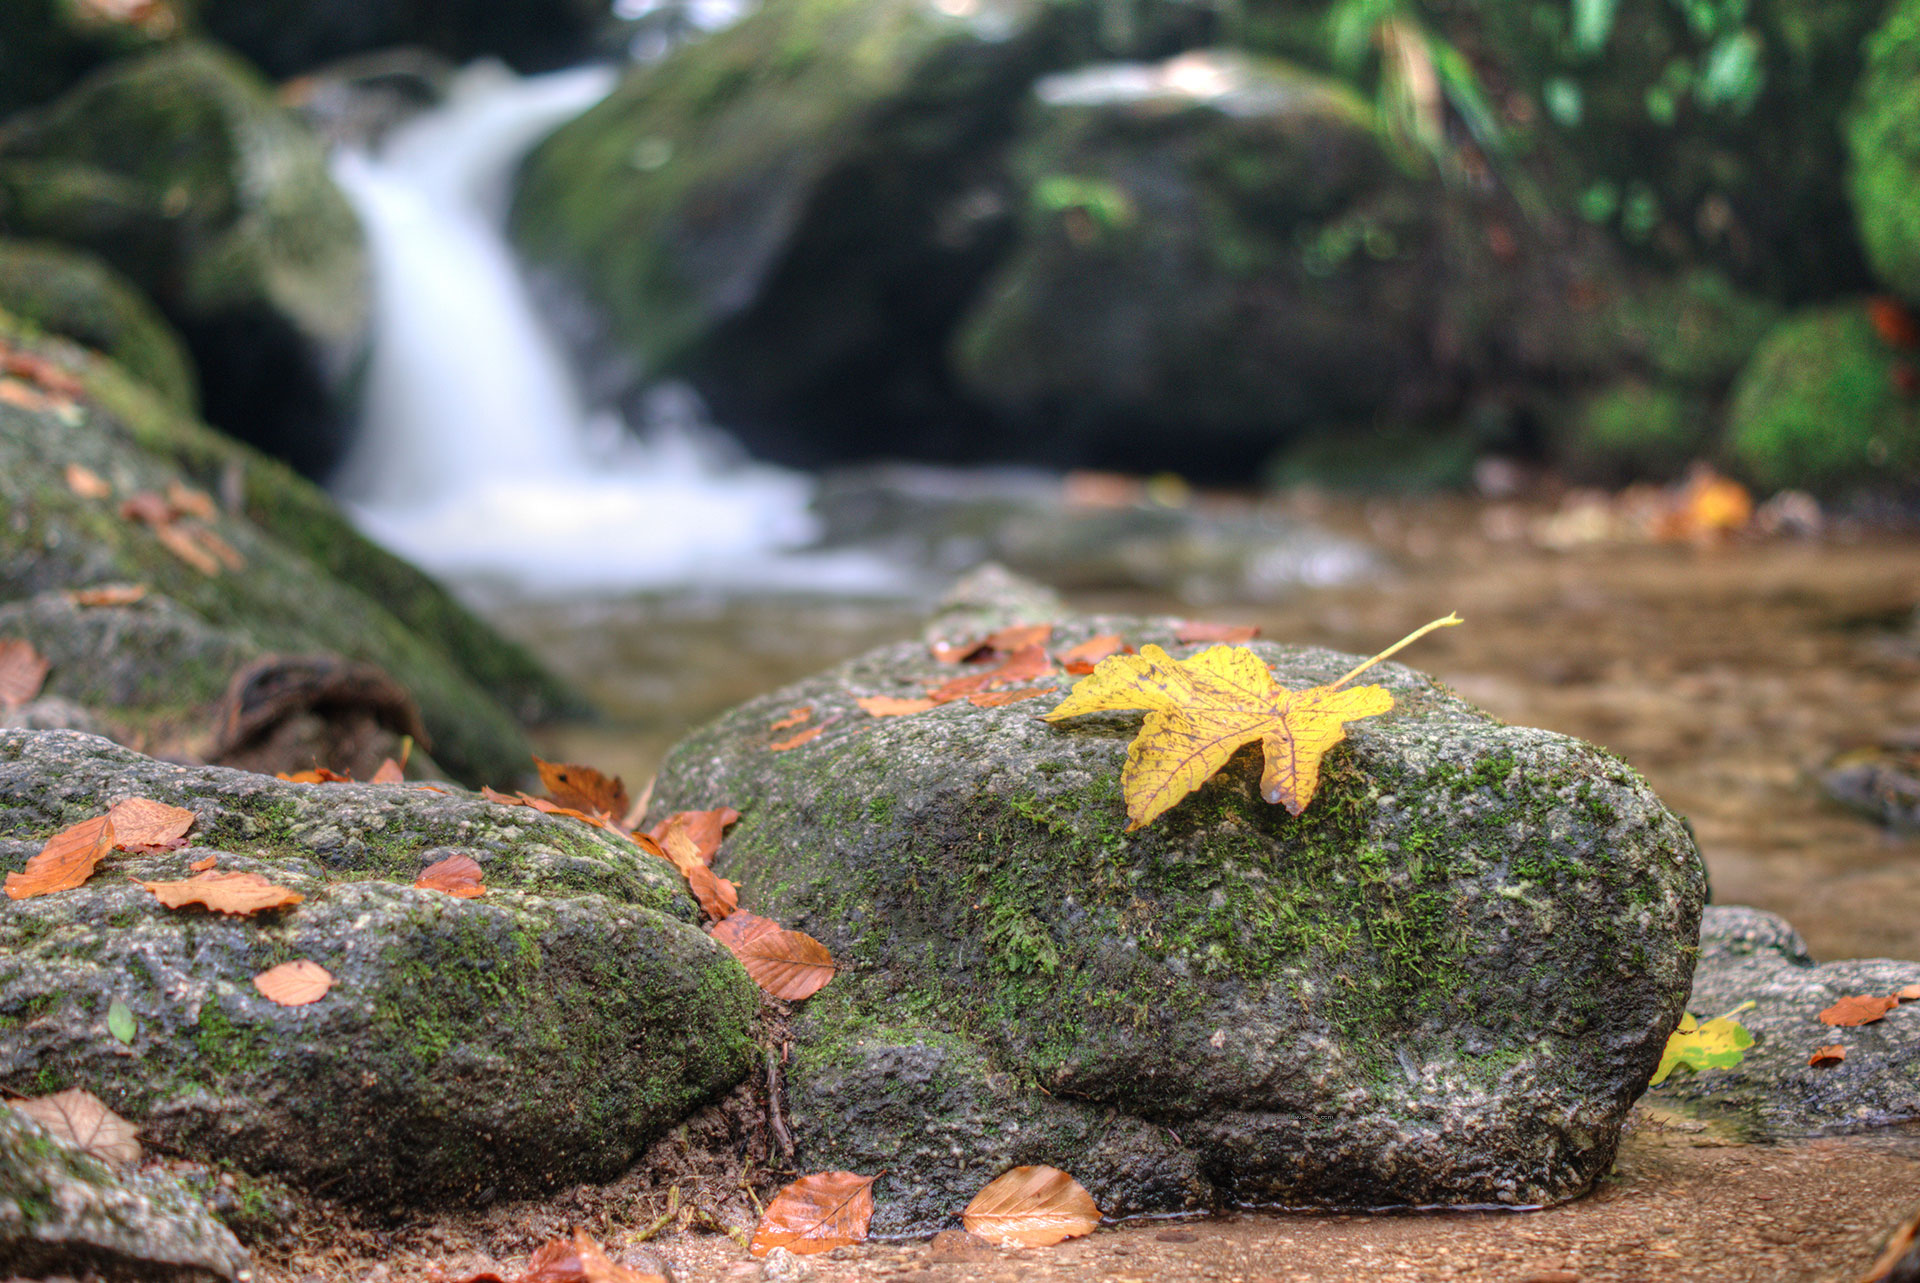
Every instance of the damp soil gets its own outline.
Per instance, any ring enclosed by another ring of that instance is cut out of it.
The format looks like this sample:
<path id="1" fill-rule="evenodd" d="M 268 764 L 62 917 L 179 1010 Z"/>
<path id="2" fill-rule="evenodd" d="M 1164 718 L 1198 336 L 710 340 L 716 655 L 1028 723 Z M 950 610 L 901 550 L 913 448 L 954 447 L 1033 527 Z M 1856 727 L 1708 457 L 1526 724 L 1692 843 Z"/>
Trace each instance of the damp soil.
<path id="1" fill-rule="evenodd" d="M 1753 904 L 1789 916 L 1819 959 L 1920 956 L 1920 837 L 1893 834 L 1823 798 L 1816 773 L 1835 753 L 1920 729 L 1920 537 L 1838 527 L 1822 537 L 1693 544 L 1615 543 L 1549 551 L 1525 537 L 1535 510 L 1461 500 L 1336 502 L 1300 495 L 1296 513 L 1368 539 L 1396 562 L 1389 576 L 1363 585 L 1305 591 L 1281 604 L 1205 607 L 1131 593 L 1074 597 L 1075 608 L 1171 611 L 1261 625 L 1267 637 L 1370 653 L 1425 620 L 1457 609 L 1468 623 L 1423 639 L 1414 662 L 1504 719 L 1580 735 L 1623 755 L 1692 826 L 1708 863 L 1716 902 Z M 806 1259 L 815 1280 L 1487 1280 L 1582 1283 L 1616 1280 L 1856 1280 L 1893 1227 L 1920 1202 L 1920 1130 L 1754 1141 L 1642 1105 L 1635 1110 L 1613 1172 L 1588 1197 L 1548 1210 L 1352 1216 L 1237 1209 L 1211 1218 L 1119 1224 L 1055 1248 L 1016 1252 L 961 1242 L 870 1243 Z M 256 1244 L 257 1277 L 277 1283 L 450 1279 L 518 1267 L 539 1243 L 579 1225 L 634 1264 L 666 1263 L 680 1280 L 772 1278 L 743 1249 L 758 1203 L 790 1175 L 766 1130 L 766 1084 L 757 1080 L 663 1139 L 622 1182 L 475 1210 L 373 1214 L 307 1203 Z M 736 702 L 915 629 L 918 604 L 683 597 L 502 607 L 497 616 L 609 709 L 605 723 L 550 730 L 547 751 L 645 780 L 680 733 Z"/>

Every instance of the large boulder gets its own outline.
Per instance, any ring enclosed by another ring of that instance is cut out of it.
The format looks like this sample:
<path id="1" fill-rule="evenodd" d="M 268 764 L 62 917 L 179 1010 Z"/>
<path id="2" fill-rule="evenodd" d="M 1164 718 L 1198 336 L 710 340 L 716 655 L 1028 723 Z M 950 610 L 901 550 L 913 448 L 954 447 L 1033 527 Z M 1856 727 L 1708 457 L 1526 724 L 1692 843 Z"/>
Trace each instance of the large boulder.
<path id="1" fill-rule="evenodd" d="M 1846 135 L 1851 162 L 1848 176 L 1855 220 L 1868 257 L 1880 281 L 1909 299 L 1920 303 L 1920 202 L 1913 198 L 1920 186 L 1920 2 L 1897 0 L 1868 44 L 1868 63 L 1847 122 Z"/>
<path id="2" fill-rule="evenodd" d="M 653 1136 L 742 1078 L 752 1060 L 756 989 L 732 956 L 697 929 L 697 910 L 673 868 L 624 839 L 579 822 L 446 791 L 375 785 L 299 785 L 238 771 L 173 766 L 76 733 L 0 731 L 0 867 L 18 871 L 48 835 L 133 795 L 190 808 L 197 816 L 189 849 L 157 855 L 113 855 L 83 887 L 12 902 L 0 919 L 0 1076 L 42 1091 L 86 1087 L 168 1150 L 377 1205 L 530 1190 L 617 1175 Z M 207 855 L 223 870 L 256 872 L 306 897 L 298 906 L 249 918 L 166 908 L 132 879 L 176 880 Z M 334 987 L 310 1006 L 286 1007 L 266 1000 L 251 979 L 275 964 L 304 957 L 331 973 Z M 425 866 L 456 851 L 480 862 L 488 892 L 463 900 L 411 885 Z M 116 998 L 133 1013 L 135 1033 L 125 1047 L 107 1032 L 107 1009 Z"/>
<path id="3" fill-rule="evenodd" d="M 904 642 L 746 704 L 678 744 L 660 773 L 656 806 L 728 805 L 744 812 L 715 867 L 742 884 L 745 905 L 824 941 L 843 968 L 797 1020 L 787 1086 L 802 1166 L 886 1173 L 875 1228 L 895 1232 L 936 1229 L 1006 1165 L 1045 1162 L 1073 1172 L 1108 1214 L 1175 1211 L 1216 1202 L 1381 1206 L 1554 1202 L 1581 1194 L 1608 1169 L 1629 1104 L 1645 1088 L 1686 998 L 1706 880 L 1694 844 L 1633 771 L 1601 750 L 1557 734 L 1502 725 L 1403 666 L 1375 670 L 1397 701 L 1390 714 L 1353 723 L 1300 818 L 1259 799 L 1259 762 L 1247 753 L 1146 829 L 1127 832 L 1119 775 L 1138 716 L 1106 713 L 1055 726 L 1034 717 L 1047 700 L 981 708 L 963 700 L 908 717 L 869 717 L 853 703 L 859 695 L 910 695 L 955 673 Z M 1054 647 L 1111 631 L 1182 654 L 1171 619 L 1063 618 Z M 1286 687 L 1336 678 L 1353 657 L 1256 642 Z M 775 723 L 803 704 L 826 729 L 801 747 L 771 752 Z M 975 603 L 970 628 L 999 622 Z"/>
<path id="4" fill-rule="evenodd" d="M 105 66 L 50 105 L 12 120 L 0 137 L 0 231 L 59 241 L 95 252 L 146 291 L 182 332 L 199 366 L 209 420 L 317 475 L 333 464 L 346 439 L 341 389 L 364 351 L 369 313 L 367 269 L 359 222 L 328 174 L 322 148 L 255 72 L 223 49 L 199 41 L 178 41 L 154 52 Z"/>
<path id="5" fill-rule="evenodd" d="M 7 0 L 5 39 L 0 41 L 0 120 L 20 109 L 55 97 L 99 64 L 118 56 L 144 51 L 178 32 L 177 10 L 170 4 L 119 7 L 97 6 L 72 0 Z"/>
<path id="6" fill-rule="evenodd" d="M 242 663 L 273 653 L 329 653 L 381 669 L 416 703 L 440 765 L 466 779 L 505 782 L 526 770 L 528 746 L 505 699 L 521 712 L 556 708 L 566 694 L 519 650 L 492 633 L 424 576 L 358 537 L 321 493 L 285 469 L 185 416 L 105 361 L 54 341 L 33 338 L 0 314 L 0 342 L 78 384 L 74 397 L 15 382 L 15 396 L 0 403 L 0 500 L 15 518 L 0 528 L 0 600 L 7 601 L 9 635 L 25 637 L 64 660 L 49 677 L 52 691 L 91 704 L 139 743 L 178 746 L 182 726 L 212 732 L 208 711 Z M 121 517 L 118 506 L 130 496 L 183 484 L 229 500 L 200 522 L 240 555 L 239 567 L 193 565 L 165 547 L 154 527 Z M 69 590 L 116 582 L 147 585 L 149 598 L 129 606 L 76 609 L 63 595 Z M 65 473 L 69 463 L 91 470 L 113 493 L 95 498 L 74 490 Z"/>
<path id="7" fill-rule="evenodd" d="M 0 1269 L 22 1278 L 99 1276 L 198 1283 L 242 1277 L 249 1263 L 247 1255 L 225 1227 L 178 1182 L 159 1172 L 129 1173 L 58 1138 L 20 1111 L 0 1104 Z"/>

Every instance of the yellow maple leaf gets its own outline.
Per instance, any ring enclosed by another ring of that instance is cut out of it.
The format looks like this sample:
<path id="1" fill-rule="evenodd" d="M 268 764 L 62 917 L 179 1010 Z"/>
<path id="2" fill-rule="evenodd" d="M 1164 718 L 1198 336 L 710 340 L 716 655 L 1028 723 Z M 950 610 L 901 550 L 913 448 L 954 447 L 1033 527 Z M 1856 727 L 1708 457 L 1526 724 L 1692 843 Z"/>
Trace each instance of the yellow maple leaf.
<path id="1" fill-rule="evenodd" d="M 1258 655 L 1244 646 L 1215 646 L 1187 660 L 1176 660 L 1155 644 L 1102 660 L 1044 720 L 1051 721 L 1107 710 L 1146 710 L 1144 727 L 1129 747 L 1122 777 L 1131 832 L 1158 817 L 1224 767 L 1239 747 L 1258 741 L 1264 753 L 1261 795 L 1298 816 L 1315 795 L 1322 757 L 1345 737 L 1344 722 L 1387 712 L 1393 705 L 1392 695 L 1379 685 L 1341 689 L 1352 679 L 1430 631 L 1463 622 L 1451 614 L 1425 626 L 1328 685 L 1293 692 L 1281 686 Z"/>

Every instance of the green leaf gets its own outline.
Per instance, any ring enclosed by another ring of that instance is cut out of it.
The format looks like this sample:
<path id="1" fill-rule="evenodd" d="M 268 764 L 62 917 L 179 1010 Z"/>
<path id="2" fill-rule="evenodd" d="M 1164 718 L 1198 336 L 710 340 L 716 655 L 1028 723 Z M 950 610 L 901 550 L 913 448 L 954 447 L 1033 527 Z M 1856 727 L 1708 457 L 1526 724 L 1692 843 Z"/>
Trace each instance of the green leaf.
<path id="1" fill-rule="evenodd" d="M 1582 54 L 1596 54 L 1603 48 L 1612 34 L 1620 0 L 1573 0 L 1573 24 L 1572 39 L 1575 49 Z"/>
<path id="2" fill-rule="evenodd" d="M 121 1000 L 116 998 L 110 1003 L 107 1019 L 108 1031 L 122 1044 L 131 1045 L 136 1031 L 136 1023 L 132 1010 Z"/>
<path id="3" fill-rule="evenodd" d="M 1684 1065 L 1697 1072 L 1712 1068 L 1725 1068 L 1739 1064 L 1754 1041 L 1750 1032 L 1732 1018 L 1739 1013 L 1756 1006 L 1756 1002 L 1748 1001 L 1722 1016 L 1699 1025 L 1691 1014 L 1684 1015 L 1679 1026 L 1669 1038 L 1661 1060 L 1649 1086 L 1658 1086 L 1679 1066 Z"/>

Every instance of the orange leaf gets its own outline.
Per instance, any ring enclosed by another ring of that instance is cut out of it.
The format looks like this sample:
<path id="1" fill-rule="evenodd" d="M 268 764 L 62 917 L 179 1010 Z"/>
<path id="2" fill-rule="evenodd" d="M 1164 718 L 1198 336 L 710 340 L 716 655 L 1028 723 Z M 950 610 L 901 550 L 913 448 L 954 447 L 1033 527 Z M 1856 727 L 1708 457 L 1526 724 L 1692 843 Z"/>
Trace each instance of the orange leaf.
<path id="1" fill-rule="evenodd" d="M 0 379 L 0 402 L 11 404 L 31 412 L 36 412 L 65 407 L 55 400 L 44 395 L 26 384 L 8 379 Z"/>
<path id="2" fill-rule="evenodd" d="M 294 773 L 277 773 L 276 778 L 289 782 L 314 784 L 325 783 L 353 783 L 352 777 L 347 774 L 342 774 L 325 767 L 317 767 L 313 769 Z"/>
<path id="3" fill-rule="evenodd" d="M 534 797 L 523 793 L 519 795 L 523 804 L 541 813 L 576 818 L 600 828 L 610 827 L 608 818 L 603 814 L 590 814 L 576 808 L 563 806 L 547 798 Z"/>
<path id="4" fill-rule="evenodd" d="M 30 858 L 22 871 L 8 874 L 3 885 L 7 895 L 16 900 L 47 894 L 80 886 L 89 878 L 99 861 L 114 848 L 116 837 L 110 818 L 105 815 L 70 826 L 52 836 L 37 854 Z"/>
<path id="5" fill-rule="evenodd" d="M 1259 635 L 1260 629 L 1256 626 L 1231 625 L 1202 621 L 1186 621 L 1177 626 L 1174 636 L 1177 642 L 1183 644 L 1206 642 L 1229 643 L 1242 643 L 1253 639 Z"/>
<path id="6" fill-rule="evenodd" d="M 439 891 L 457 898 L 474 898 L 485 894 L 482 867 L 472 858 L 462 854 L 453 854 L 430 865 L 418 876 L 414 888 Z"/>
<path id="7" fill-rule="evenodd" d="M 334 977 L 316 963 L 303 959 L 278 965 L 253 977 L 253 984 L 264 997 L 277 1004 L 288 1007 L 310 1005 L 324 997 L 334 982 Z"/>
<path id="8" fill-rule="evenodd" d="M 172 512 L 164 497 L 154 491 L 139 491 L 127 497 L 121 504 L 118 511 L 121 518 L 154 526 L 166 525 L 172 521 Z"/>
<path id="9" fill-rule="evenodd" d="M 153 534 L 166 549 L 201 573 L 210 577 L 220 575 L 223 561 L 199 540 L 193 532 L 179 525 L 165 523 L 152 526 Z"/>
<path id="10" fill-rule="evenodd" d="M 1065 1172 L 1045 1165 L 1015 1167 L 986 1186 L 969 1204 L 962 1217 L 966 1230 L 1003 1246 L 1047 1246 L 1092 1232 L 1099 1224 L 1100 1212 L 1088 1192 Z"/>
<path id="11" fill-rule="evenodd" d="M 937 706 L 936 701 L 929 698 L 904 698 L 889 696 L 856 697 L 855 703 L 872 717 L 890 717 L 911 715 L 927 711 Z"/>
<path id="12" fill-rule="evenodd" d="M 168 482 L 165 497 L 171 514 L 174 518 L 189 516 L 211 521 L 217 514 L 217 510 L 211 497 L 204 492 L 187 486 L 176 479 Z"/>
<path id="13" fill-rule="evenodd" d="M 188 864 L 191 872 L 204 872 L 215 867 L 217 860 L 217 856 L 209 855 Z"/>
<path id="14" fill-rule="evenodd" d="M 684 872 L 690 889 L 708 917 L 716 921 L 724 920 L 736 911 L 738 906 L 738 889 L 732 882 L 718 877 L 704 864 L 696 864 Z"/>
<path id="15" fill-rule="evenodd" d="M 512 1283 L 667 1283 L 666 1275 L 639 1271 L 613 1262 L 596 1242 L 583 1231 L 576 1230 L 573 1240 L 557 1239 L 550 1241 L 532 1255 L 525 1270 Z M 489 1272 L 471 1276 L 458 1283 L 508 1283 L 497 1274 Z"/>
<path id="16" fill-rule="evenodd" d="M 952 679 L 929 690 L 927 698 L 935 704 L 952 702 L 983 690 L 992 676 L 992 672 L 982 672 Z"/>
<path id="17" fill-rule="evenodd" d="M 116 845 L 121 848 L 149 847 L 166 848 L 183 837 L 196 819 L 195 813 L 187 809 L 162 803 L 143 797 L 125 799 L 111 808 L 107 817 L 112 824 L 116 835 Z"/>
<path id="18" fill-rule="evenodd" d="M 999 707 L 1057 693 L 1053 688 L 1036 688 L 1024 690 L 991 692 L 975 694 L 968 697 L 968 702 L 977 707 Z"/>
<path id="19" fill-rule="evenodd" d="M 490 786 L 483 786 L 480 793 L 484 799 L 498 804 L 509 806 L 523 806 L 527 805 L 524 795 L 508 795 L 495 790 Z"/>
<path id="20" fill-rule="evenodd" d="M 1053 623 L 1011 625 L 976 641 L 956 643 L 936 642 L 929 647 L 936 662 L 949 664 L 1005 656 L 1035 645 L 1043 645 L 1051 635 Z"/>
<path id="21" fill-rule="evenodd" d="M 1082 675 L 1091 672 L 1100 660 L 1129 650 L 1119 634 L 1106 634 L 1095 637 L 1059 653 L 1055 658 L 1069 674 Z"/>
<path id="22" fill-rule="evenodd" d="M 789 729 L 803 724 L 811 718 L 813 711 L 812 706 L 802 706 L 791 709 L 788 715 L 772 723 L 769 729 L 775 731 Z"/>
<path id="23" fill-rule="evenodd" d="M 738 821 L 742 817 L 736 809 L 723 806 L 712 810 L 676 812 L 650 830 L 650 835 L 664 845 L 665 833 L 674 828 L 682 828 L 695 844 L 702 862 L 710 863 L 721 844 L 725 829 Z"/>
<path id="24" fill-rule="evenodd" d="M 405 784 L 404 768 L 396 759 L 389 757 L 384 759 L 371 777 L 369 782 L 376 784 Z"/>
<path id="25" fill-rule="evenodd" d="M 624 815 L 630 804 L 623 782 L 617 777 L 609 777 L 593 768 L 581 765 L 552 763 L 534 756 L 543 784 L 551 797 L 559 804 L 586 812 L 618 816 Z"/>
<path id="26" fill-rule="evenodd" d="M 38 354 L 10 348 L 0 349 L 0 372 L 30 380 L 48 392 L 67 397 L 79 396 L 83 391 L 83 386 L 73 374 Z"/>
<path id="27" fill-rule="evenodd" d="M 707 863 L 694 840 L 683 827 L 667 827 L 663 839 L 657 843 L 660 854 L 670 862 L 685 876 L 690 877 L 693 870 L 707 867 Z"/>
<path id="28" fill-rule="evenodd" d="M 248 916 L 301 903 L 305 897 L 254 873 L 209 871 L 183 881 L 139 883 L 169 908 L 177 909 L 198 903 L 210 910 L 234 916 Z"/>
<path id="29" fill-rule="evenodd" d="M 0 640 L 0 706 L 24 704 L 37 696 L 51 667 L 30 642 L 19 639 Z"/>
<path id="30" fill-rule="evenodd" d="M 802 1255 L 820 1253 L 866 1240 L 874 1206 L 871 1187 L 875 1179 L 842 1171 L 805 1175 L 781 1189 L 768 1204 L 750 1245 L 751 1255 L 761 1258 L 777 1247 Z"/>
<path id="31" fill-rule="evenodd" d="M 1894 995 L 1901 1003 L 1920 1000 L 1920 983 L 1906 985 Z"/>
<path id="32" fill-rule="evenodd" d="M 1808 1063 L 1811 1067 L 1826 1068 L 1844 1061 L 1847 1053 L 1843 1045 L 1831 1044 L 1819 1048 L 1810 1055 Z"/>
<path id="33" fill-rule="evenodd" d="M 811 742 L 818 737 L 827 729 L 825 725 L 819 725 L 799 732 L 792 736 L 769 744 L 769 751 L 781 752 L 790 750 Z"/>
<path id="34" fill-rule="evenodd" d="M 778 923 L 750 912 L 737 910 L 712 926 L 711 936 L 730 950 L 737 953 L 739 947 L 751 940 L 783 930 Z"/>
<path id="35" fill-rule="evenodd" d="M 110 497 L 113 492 L 112 486 L 95 472 L 81 464 L 70 462 L 65 467 L 64 474 L 67 487 L 77 496 L 87 499 L 102 499 Z"/>
<path id="36" fill-rule="evenodd" d="M 1900 1002 L 1896 996 L 1879 997 L 1866 995 L 1844 996 L 1820 1014 L 1820 1020 L 1829 1026 L 1852 1027 L 1878 1022 Z"/>
<path id="37" fill-rule="evenodd" d="M 1920 349 L 1920 324 L 1901 301 L 1890 296 L 1878 296 L 1868 300 L 1867 307 L 1871 323 L 1882 340 L 1892 347 L 1900 349 Z"/>
<path id="38" fill-rule="evenodd" d="M 1653 533 L 1656 538 L 1668 540 L 1709 538 L 1744 528 L 1752 517 L 1754 506 L 1751 494 L 1739 483 L 1718 475 L 1703 465 L 1697 465 L 1673 500 L 1673 506 L 1654 522 Z"/>
<path id="39" fill-rule="evenodd" d="M 1016 651 L 999 667 L 987 674 L 987 685 L 989 689 L 1020 684 L 1052 672 L 1053 665 L 1043 646 L 1036 643 Z"/>
<path id="40" fill-rule="evenodd" d="M 140 601 L 147 595 L 149 588 L 143 584 L 110 584 L 90 588 L 70 590 L 64 595 L 75 605 L 85 607 L 102 607 L 128 605 Z"/>
<path id="41" fill-rule="evenodd" d="M 783 929 L 751 935 L 737 945 L 722 939 L 761 988 L 775 997 L 795 1002 L 810 996 L 834 977 L 836 965 L 828 950 L 816 940 L 801 932 Z"/>

